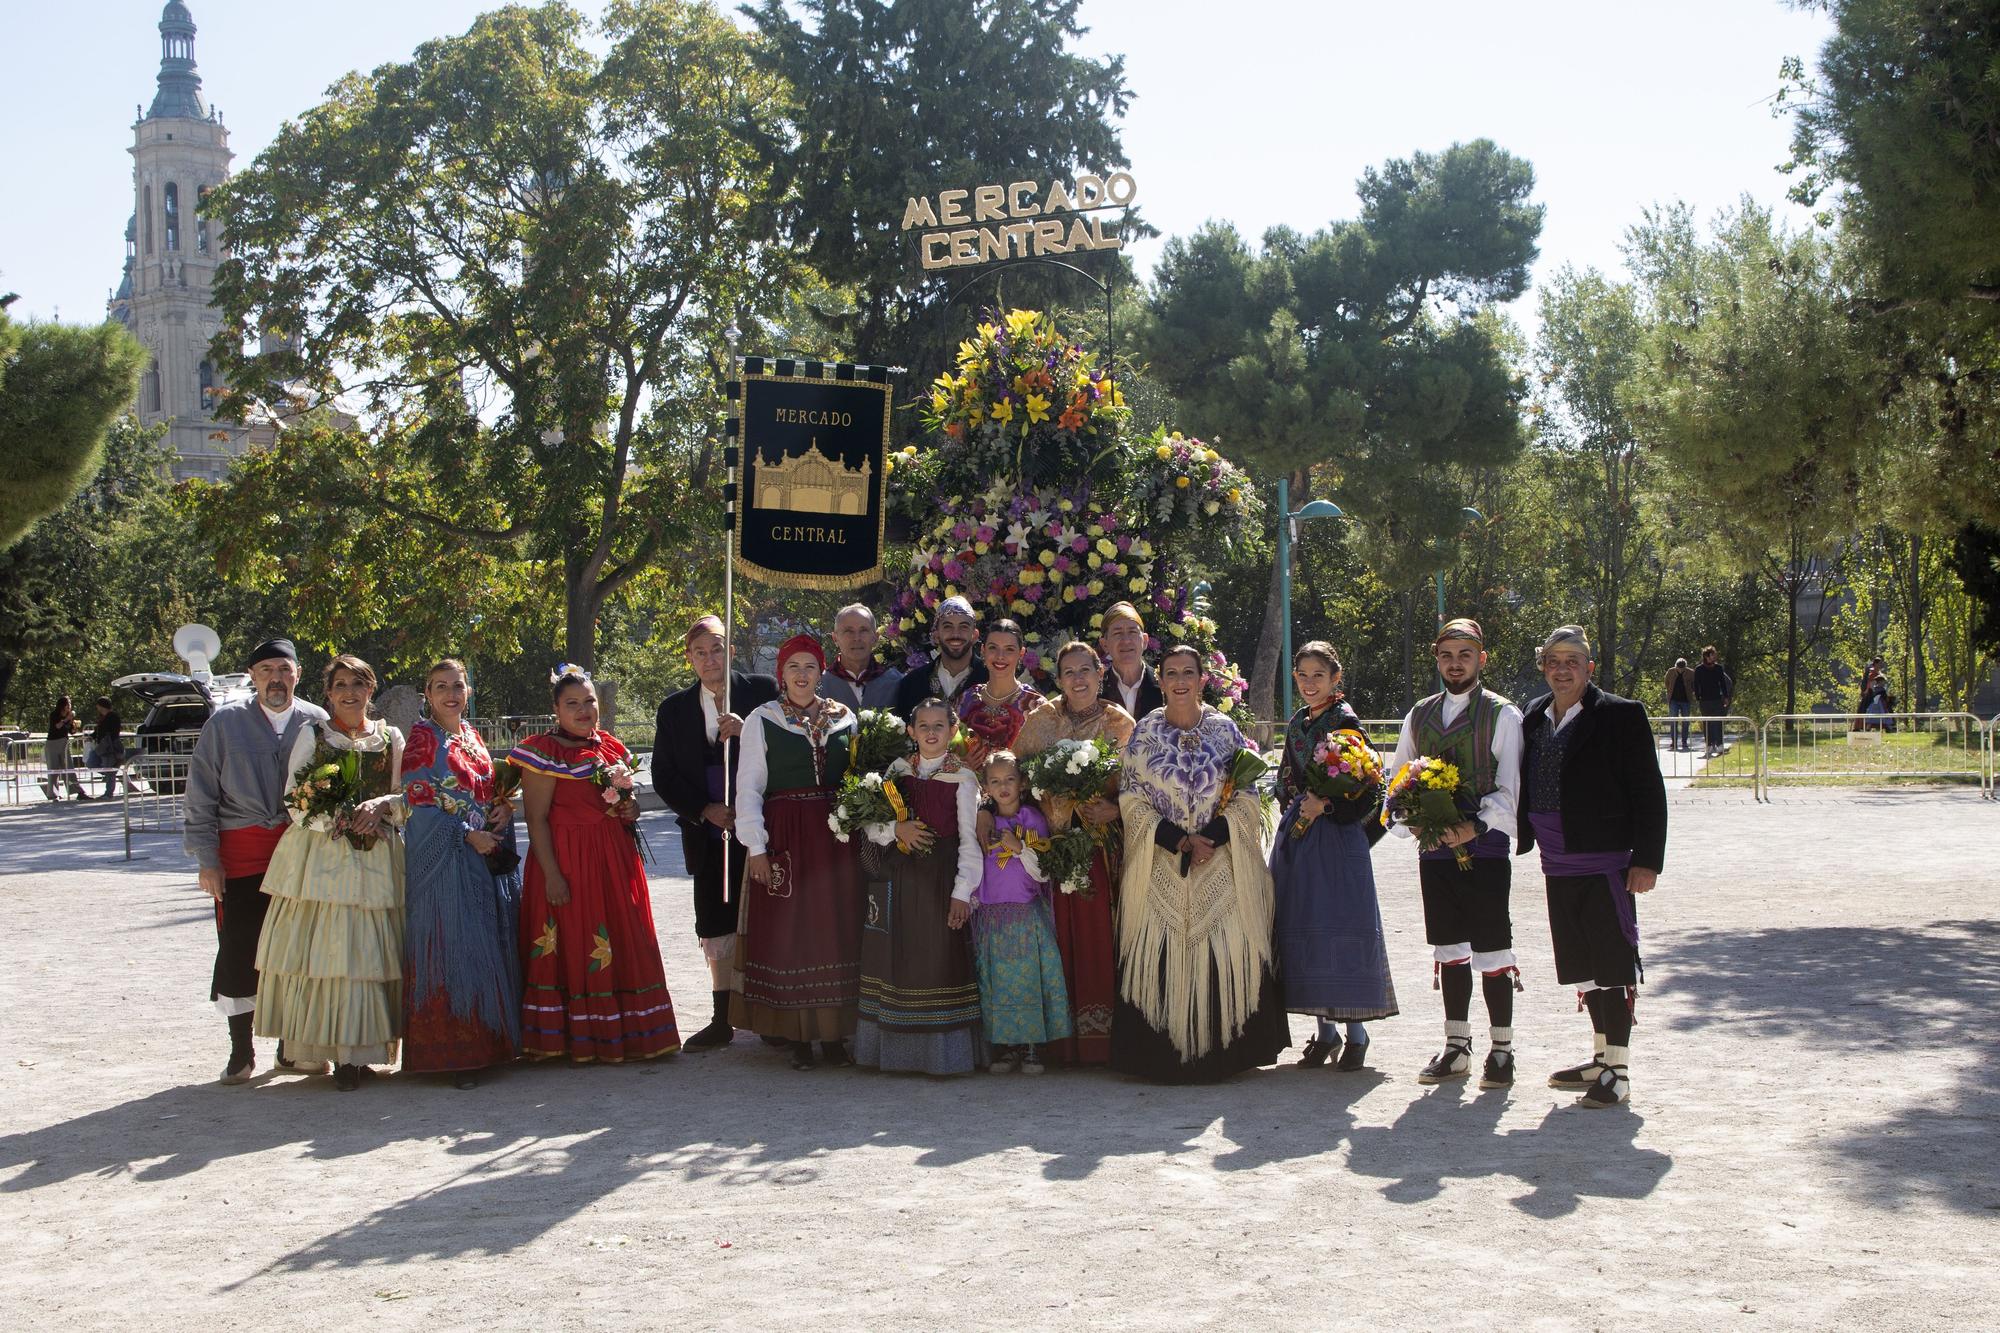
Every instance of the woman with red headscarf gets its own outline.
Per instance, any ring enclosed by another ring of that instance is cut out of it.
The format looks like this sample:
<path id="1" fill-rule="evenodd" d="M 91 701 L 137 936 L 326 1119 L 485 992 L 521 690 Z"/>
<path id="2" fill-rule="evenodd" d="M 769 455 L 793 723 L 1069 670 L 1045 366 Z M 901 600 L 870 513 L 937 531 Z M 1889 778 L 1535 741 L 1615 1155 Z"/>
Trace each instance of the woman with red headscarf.
<path id="1" fill-rule="evenodd" d="M 813 637 L 799 634 L 782 645 L 778 655 L 779 696 L 746 717 L 740 741 L 735 834 L 748 853 L 738 935 L 738 984 L 731 998 L 731 1023 L 791 1046 L 794 1069 L 815 1067 L 814 1041 L 827 1064 L 853 1064 L 844 1042 L 855 1031 L 859 1006 L 862 882 L 854 848 L 837 840 L 829 823 L 855 735 L 856 713 L 815 693 L 826 664 L 822 648 Z"/>

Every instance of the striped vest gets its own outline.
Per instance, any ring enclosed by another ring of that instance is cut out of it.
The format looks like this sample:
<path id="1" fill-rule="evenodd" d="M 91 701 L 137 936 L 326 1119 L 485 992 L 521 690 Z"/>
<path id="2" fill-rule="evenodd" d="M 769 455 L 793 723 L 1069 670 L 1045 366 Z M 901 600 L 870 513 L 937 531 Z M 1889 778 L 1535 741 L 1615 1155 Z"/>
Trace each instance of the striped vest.
<path id="1" fill-rule="evenodd" d="M 1447 758 L 1458 768 L 1475 801 L 1497 788 L 1497 766 L 1493 753 L 1493 740 L 1500 712 L 1511 701 L 1481 687 L 1449 727 L 1441 723 L 1446 695 L 1440 692 L 1419 702 L 1412 711 L 1413 742 L 1418 755 Z"/>

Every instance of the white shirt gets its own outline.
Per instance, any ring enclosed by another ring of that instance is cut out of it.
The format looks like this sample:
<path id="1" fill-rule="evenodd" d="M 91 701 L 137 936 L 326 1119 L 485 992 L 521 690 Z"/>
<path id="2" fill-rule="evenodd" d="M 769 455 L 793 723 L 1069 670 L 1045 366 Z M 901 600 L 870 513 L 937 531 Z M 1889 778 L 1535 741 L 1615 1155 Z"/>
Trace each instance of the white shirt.
<path id="1" fill-rule="evenodd" d="M 259 701 L 259 708 L 266 720 L 272 728 L 275 734 L 282 736 L 296 711 L 296 697 L 283 711 L 273 711 Z"/>
<path id="2" fill-rule="evenodd" d="M 934 673 L 934 678 L 939 688 L 941 697 L 947 700 L 955 699 L 972 672 L 972 664 L 970 660 L 962 671 L 955 673 L 945 670 L 940 662 Z"/>
<path id="3" fill-rule="evenodd" d="M 980 794 L 977 776 L 961 763 L 955 772 L 941 777 L 939 771 L 952 756 L 948 754 L 933 760 L 916 759 L 914 769 L 910 759 L 897 760 L 889 769 L 889 777 L 908 776 L 957 782 L 955 802 L 958 827 L 957 863 L 952 897 L 957 901 L 973 902 L 984 870 L 984 852 L 977 841 L 977 822 Z M 866 826 L 864 831 L 869 840 L 880 846 L 888 846 L 896 842 L 893 822 Z"/>
<path id="4" fill-rule="evenodd" d="M 1481 797 L 1476 815 L 1488 830 L 1498 830 L 1511 840 L 1516 833 L 1523 731 L 1522 713 L 1511 703 L 1498 710 L 1491 746 L 1495 769 L 1495 790 Z M 1385 771 L 1390 779 L 1406 763 L 1417 757 L 1413 723 L 1414 709 L 1404 717 L 1398 742 Z M 1464 711 L 1480 686 L 1476 685 L 1462 694 L 1446 693 L 1439 717 L 1440 726 L 1450 726 Z M 1407 826 L 1397 822 L 1391 830 L 1406 838 L 1412 836 Z"/>
<path id="5" fill-rule="evenodd" d="M 1143 662 L 1137 677 L 1133 683 L 1128 686 L 1114 667 L 1111 672 L 1112 677 L 1120 696 L 1124 709 L 1136 718 L 1138 716 L 1137 703 L 1139 692 L 1145 677 L 1145 670 Z"/>
<path id="6" fill-rule="evenodd" d="M 736 838 L 750 856 L 768 853 L 768 834 L 764 816 L 764 798 L 769 779 L 766 728 L 787 730 L 796 735 L 806 736 L 804 724 L 791 721 L 786 715 L 781 701 L 775 700 L 759 706 L 744 721 L 737 769 Z M 839 712 L 829 719 L 828 741 L 835 732 L 855 728 L 856 713 L 835 701 L 827 701 L 826 706 Z"/>
<path id="7" fill-rule="evenodd" d="M 720 709 L 718 698 L 705 685 L 698 692 L 702 710 L 707 741 L 711 744 L 715 743 L 719 734 Z"/>
<path id="8" fill-rule="evenodd" d="M 1549 716 L 1551 720 L 1551 735 L 1558 733 L 1573 721 L 1582 711 L 1582 701 L 1580 696 L 1577 702 L 1559 716 L 1553 698 L 1549 710 Z"/>

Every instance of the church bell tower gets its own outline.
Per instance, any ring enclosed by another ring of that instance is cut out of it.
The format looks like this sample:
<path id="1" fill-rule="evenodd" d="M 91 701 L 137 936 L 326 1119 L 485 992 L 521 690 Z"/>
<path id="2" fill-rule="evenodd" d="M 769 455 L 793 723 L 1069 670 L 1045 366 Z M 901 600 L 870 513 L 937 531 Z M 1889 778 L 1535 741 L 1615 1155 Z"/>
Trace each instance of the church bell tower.
<path id="1" fill-rule="evenodd" d="M 209 192 L 226 179 L 232 158 L 227 131 L 217 113 L 204 105 L 194 56 L 195 24 L 186 3 L 168 0 L 158 24 L 162 50 L 156 95 L 134 124 L 134 212 L 127 230 L 124 277 L 109 309 L 152 353 L 136 406 L 142 423 L 167 423 L 176 478 L 219 479 L 248 440 L 244 427 L 215 421 L 212 412 L 221 384 L 210 358 L 209 344 L 223 323 L 211 304 L 213 278 L 223 255 L 223 239 L 215 223 L 201 214 Z"/>

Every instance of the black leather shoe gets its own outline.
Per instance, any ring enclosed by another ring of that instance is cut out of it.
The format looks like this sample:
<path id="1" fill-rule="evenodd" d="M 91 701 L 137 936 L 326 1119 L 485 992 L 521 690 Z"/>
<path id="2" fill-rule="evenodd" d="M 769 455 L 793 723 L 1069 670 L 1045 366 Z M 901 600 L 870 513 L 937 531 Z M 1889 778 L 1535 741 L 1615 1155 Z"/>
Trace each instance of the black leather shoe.
<path id="1" fill-rule="evenodd" d="M 1341 1050 L 1343 1043 L 1338 1040 L 1328 1042 L 1316 1037 L 1308 1040 L 1302 1049 L 1301 1056 L 1296 1065 L 1302 1068 L 1315 1068 L 1325 1064 L 1330 1057 Z"/>
<path id="2" fill-rule="evenodd" d="M 476 1071 L 461 1071 L 455 1076 L 454 1087 L 458 1090 L 473 1090 L 479 1086 L 479 1078 Z"/>
<path id="3" fill-rule="evenodd" d="M 683 1051 L 700 1052 L 728 1046 L 733 1040 L 735 1029 L 730 1023 L 723 1019 L 718 1018 L 688 1038 L 683 1044 Z"/>
<path id="4" fill-rule="evenodd" d="M 1483 1090 L 1490 1090 L 1510 1088 L 1514 1085 L 1515 1060 L 1512 1053 L 1494 1050 L 1486 1057 L 1478 1087 Z"/>
<path id="5" fill-rule="evenodd" d="M 775 1048 L 784 1048 L 796 1044 L 780 1036 L 766 1035 L 761 1035 L 760 1040 L 767 1046 Z"/>
<path id="6" fill-rule="evenodd" d="M 835 1040 L 821 1042 L 821 1055 L 824 1062 L 833 1067 L 852 1067 L 856 1062 L 846 1047 L 844 1041 Z"/>
<path id="7" fill-rule="evenodd" d="M 794 1070 L 808 1071 L 817 1067 L 811 1044 L 811 1042 L 791 1042 L 791 1065 Z"/>
<path id="8" fill-rule="evenodd" d="M 348 1064 L 343 1064 L 336 1067 L 333 1081 L 336 1089 L 343 1092 L 352 1092 L 359 1088 L 361 1073 L 359 1066 Z"/>
<path id="9" fill-rule="evenodd" d="M 1337 1063 L 1337 1070 L 1341 1072 L 1355 1072 L 1364 1068 L 1368 1042 L 1347 1042 Z"/>
<path id="10" fill-rule="evenodd" d="M 1424 1067 L 1417 1077 L 1418 1084 L 1431 1085 L 1468 1077 L 1471 1068 L 1469 1043 L 1463 1043 L 1462 1039 L 1454 1038 L 1448 1041 L 1442 1052 Z"/>

